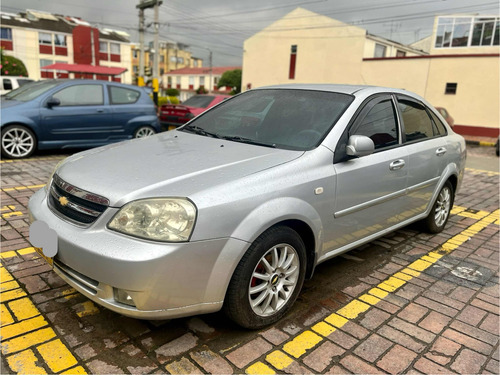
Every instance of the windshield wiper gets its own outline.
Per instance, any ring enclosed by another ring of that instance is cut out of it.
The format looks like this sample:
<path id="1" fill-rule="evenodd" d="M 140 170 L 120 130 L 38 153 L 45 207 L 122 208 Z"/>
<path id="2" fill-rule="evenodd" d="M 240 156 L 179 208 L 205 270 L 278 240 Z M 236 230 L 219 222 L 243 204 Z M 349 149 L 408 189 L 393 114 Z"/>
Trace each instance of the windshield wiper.
<path id="1" fill-rule="evenodd" d="M 216 138 L 222 138 L 218 134 L 210 132 L 198 127 L 190 125 L 186 125 L 179 130 L 185 130 L 190 131 L 194 133 L 199 135 L 208 136 Z"/>
<path id="2" fill-rule="evenodd" d="M 222 136 L 222 138 L 226 140 L 244 143 L 249 144 L 256 145 L 273 148 L 276 148 L 276 144 L 271 144 L 257 141 L 252 139 L 239 136 Z"/>

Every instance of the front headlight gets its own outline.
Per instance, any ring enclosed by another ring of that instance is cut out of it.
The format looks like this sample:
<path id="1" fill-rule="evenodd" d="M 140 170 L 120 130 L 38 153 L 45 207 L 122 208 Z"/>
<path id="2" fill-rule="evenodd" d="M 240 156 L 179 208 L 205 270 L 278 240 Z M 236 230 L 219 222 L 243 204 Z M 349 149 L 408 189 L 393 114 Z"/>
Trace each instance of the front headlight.
<path id="1" fill-rule="evenodd" d="M 170 242 L 184 242 L 189 240 L 196 218 L 196 207 L 189 200 L 182 198 L 155 198 L 135 201 L 127 204 L 121 208 L 108 225 L 108 228 L 119 232 L 133 236 L 155 241 Z"/>

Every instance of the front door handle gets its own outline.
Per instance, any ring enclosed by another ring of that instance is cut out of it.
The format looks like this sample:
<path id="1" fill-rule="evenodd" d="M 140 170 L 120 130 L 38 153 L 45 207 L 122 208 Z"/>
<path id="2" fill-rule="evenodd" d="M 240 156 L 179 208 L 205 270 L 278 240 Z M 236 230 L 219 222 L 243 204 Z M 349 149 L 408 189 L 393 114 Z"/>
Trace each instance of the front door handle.
<path id="1" fill-rule="evenodd" d="M 95 112 L 100 113 L 104 113 L 104 109 L 99 109 Z"/>
<path id="2" fill-rule="evenodd" d="M 404 167 L 405 165 L 405 161 L 401 159 L 394 161 L 390 164 L 390 170 L 395 171 L 393 170 L 398 170 Z"/>
<path id="3" fill-rule="evenodd" d="M 436 154 L 437 156 L 441 156 L 445 154 L 447 151 L 448 150 L 444 147 L 441 147 L 436 150 Z"/>

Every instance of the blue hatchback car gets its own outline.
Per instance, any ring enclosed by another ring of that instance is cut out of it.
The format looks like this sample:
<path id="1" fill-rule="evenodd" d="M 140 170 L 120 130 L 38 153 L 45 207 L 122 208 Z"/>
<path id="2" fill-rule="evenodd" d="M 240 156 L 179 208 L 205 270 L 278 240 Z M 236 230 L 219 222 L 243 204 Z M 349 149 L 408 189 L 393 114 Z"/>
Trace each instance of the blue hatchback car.
<path id="1" fill-rule="evenodd" d="M 110 82 L 91 80 L 49 80 L 32 83 L 2 96 L 1 111 L 1 155 L 8 158 L 26 158 L 38 149 L 79 148 L 95 147 L 119 141 L 153 135 L 161 130 L 154 103 L 144 90 L 140 87 Z"/>

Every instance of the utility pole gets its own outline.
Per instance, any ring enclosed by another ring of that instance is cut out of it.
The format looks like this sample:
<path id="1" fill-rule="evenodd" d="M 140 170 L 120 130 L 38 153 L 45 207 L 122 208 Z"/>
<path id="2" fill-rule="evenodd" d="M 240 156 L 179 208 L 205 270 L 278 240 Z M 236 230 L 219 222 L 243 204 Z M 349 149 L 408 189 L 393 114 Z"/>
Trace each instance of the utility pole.
<path id="1" fill-rule="evenodd" d="M 140 43 L 141 52 L 139 66 L 140 72 L 140 76 L 138 80 L 138 86 L 144 86 L 144 31 L 145 27 L 144 22 L 144 9 L 155 7 L 155 18 L 154 22 L 155 28 L 154 51 L 155 49 L 153 72 L 154 76 L 153 81 L 153 94 L 156 105 L 158 103 L 158 91 L 159 87 L 158 83 L 159 65 L 159 50 L 158 46 L 159 24 L 159 7 L 162 3 L 162 0 L 140 0 L 140 3 L 136 7 L 139 11 L 139 21 Z"/>
<path id="2" fill-rule="evenodd" d="M 154 26 L 155 30 L 154 39 L 154 46 L 155 54 L 154 52 L 153 73 L 153 99 L 156 105 L 158 105 L 159 80 L 159 57 L 160 53 L 159 46 L 159 6 L 162 2 L 157 0 L 154 5 Z"/>
<path id="3" fill-rule="evenodd" d="M 145 21 L 144 14 L 144 10 L 143 8 L 139 8 L 139 40 L 140 44 L 139 65 L 139 75 L 137 81 L 138 86 L 143 86 L 145 85 L 144 78 L 144 62 L 145 58 L 144 53 L 144 32 L 145 26 L 144 28 Z"/>
<path id="4" fill-rule="evenodd" d="M 214 86 L 213 81 L 213 75 L 212 56 L 212 52 L 213 51 L 209 50 L 209 75 L 210 73 L 209 80 L 209 88 L 208 92 L 211 93 L 212 93 L 213 87 Z"/>

